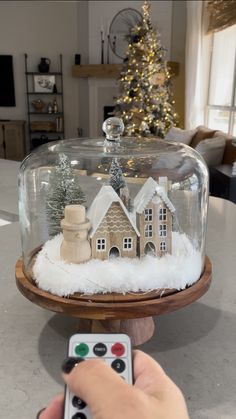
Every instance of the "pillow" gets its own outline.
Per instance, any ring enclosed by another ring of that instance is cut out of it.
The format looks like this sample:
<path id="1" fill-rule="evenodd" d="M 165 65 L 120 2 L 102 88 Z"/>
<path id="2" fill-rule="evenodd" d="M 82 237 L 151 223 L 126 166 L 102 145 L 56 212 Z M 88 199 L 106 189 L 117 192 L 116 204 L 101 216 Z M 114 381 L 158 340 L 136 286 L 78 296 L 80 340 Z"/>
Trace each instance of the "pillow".
<path id="1" fill-rule="evenodd" d="M 173 127 L 168 131 L 168 132 L 165 137 L 165 140 L 172 141 L 174 141 L 182 143 L 189 145 L 191 141 L 197 130 L 196 129 L 192 130 L 183 130 L 179 128 Z"/>
<path id="2" fill-rule="evenodd" d="M 202 140 L 211 138 L 212 137 L 213 137 L 216 132 L 216 130 L 211 129 L 205 126 L 199 126 L 196 128 L 196 132 L 194 136 L 190 145 L 192 148 L 196 148 L 196 147 Z"/>
<path id="3" fill-rule="evenodd" d="M 226 141 L 224 137 L 220 136 L 218 137 L 214 137 L 203 140 L 196 146 L 195 150 L 199 152 L 201 154 L 205 161 L 208 166 L 208 167 L 220 165 L 222 163 L 223 155 L 224 155 L 225 143 Z"/>
<path id="4" fill-rule="evenodd" d="M 235 162 L 236 160 L 236 137 L 234 137 L 231 135 L 227 133 L 224 133 L 220 131 L 215 131 L 217 132 L 213 135 L 216 137 L 221 136 L 225 138 L 226 140 L 225 148 L 224 152 L 223 161 L 222 159 L 223 164 L 231 164 Z"/>

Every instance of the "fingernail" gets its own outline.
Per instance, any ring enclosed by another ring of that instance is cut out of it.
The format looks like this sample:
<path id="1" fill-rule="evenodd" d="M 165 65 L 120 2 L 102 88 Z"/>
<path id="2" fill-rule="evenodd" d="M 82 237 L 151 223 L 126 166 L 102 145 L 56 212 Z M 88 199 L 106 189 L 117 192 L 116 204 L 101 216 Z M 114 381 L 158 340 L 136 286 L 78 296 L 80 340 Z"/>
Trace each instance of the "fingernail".
<path id="1" fill-rule="evenodd" d="M 62 370 L 65 374 L 69 374 L 74 367 L 76 365 L 85 360 L 83 358 L 75 357 L 69 357 L 64 360 L 62 364 Z"/>
<path id="2" fill-rule="evenodd" d="M 41 413 L 47 409 L 45 408 L 41 409 L 37 414 L 36 419 L 40 419 Z"/>

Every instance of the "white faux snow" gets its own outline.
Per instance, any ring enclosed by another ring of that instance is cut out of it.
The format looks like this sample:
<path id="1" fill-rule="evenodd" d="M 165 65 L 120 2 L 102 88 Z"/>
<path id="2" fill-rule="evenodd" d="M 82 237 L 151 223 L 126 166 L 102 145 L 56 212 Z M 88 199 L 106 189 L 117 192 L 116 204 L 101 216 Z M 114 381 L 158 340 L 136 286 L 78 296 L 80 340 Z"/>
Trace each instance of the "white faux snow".
<path id="1" fill-rule="evenodd" d="M 163 188 L 159 186 L 157 182 L 151 177 L 149 177 L 140 190 L 136 196 L 134 200 L 134 211 L 140 214 L 142 213 L 154 195 L 156 193 L 159 197 L 165 204 L 169 210 L 173 213 L 175 212 L 175 209 L 173 205 L 169 199 Z"/>
<path id="2" fill-rule="evenodd" d="M 107 185 L 102 186 L 102 187 L 92 203 L 87 213 L 87 216 L 90 221 L 92 225 L 92 228 L 90 232 L 90 237 L 93 237 L 96 231 L 106 214 L 113 202 L 118 202 L 123 210 L 135 231 L 138 236 L 141 236 L 134 222 L 122 201 L 118 195 L 111 186 Z"/>
<path id="3" fill-rule="evenodd" d="M 59 296 L 67 296 L 76 292 L 87 294 L 114 292 L 123 293 L 129 292 L 146 291 L 167 288 L 184 289 L 187 285 L 191 285 L 199 279 L 201 272 L 201 257 L 200 252 L 195 249 L 186 235 L 174 232 L 172 235 L 172 255 L 168 254 L 159 258 L 147 255 L 140 259 L 120 258 L 103 261 L 94 259 L 83 264 L 68 264 L 60 259 L 60 248 L 63 237 L 61 233 L 52 239 L 46 242 L 42 249 L 37 256 L 33 271 L 34 277 L 39 288 L 50 292 Z"/>

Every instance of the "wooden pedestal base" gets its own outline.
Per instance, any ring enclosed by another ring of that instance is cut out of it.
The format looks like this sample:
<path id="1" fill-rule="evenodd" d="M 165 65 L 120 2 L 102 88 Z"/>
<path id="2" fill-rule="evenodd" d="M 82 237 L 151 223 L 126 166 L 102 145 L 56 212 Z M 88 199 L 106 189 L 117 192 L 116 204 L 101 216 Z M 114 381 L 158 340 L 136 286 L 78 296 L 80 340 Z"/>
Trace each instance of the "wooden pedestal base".
<path id="1" fill-rule="evenodd" d="M 135 346 L 142 344 L 151 338 L 154 332 L 154 322 L 152 316 L 170 312 L 181 308 L 192 303 L 202 296 L 208 289 L 211 282 L 212 266 L 210 261 L 206 256 L 204 269 L 201 276 L 198 281 L 191 286 L 181 291 L 178 291 L 173 289 L 153 291 L 146 293 L 111 294 L 86 296 L 79 294 L 75 294 L 67 298 L 57 296 L 49 293 L 38 288 L 32 278 L 27 276 L 24 272 L 22 259 L 18 260 L 16 266 L 16 279 L 17 285 L 21 293 L 32 302 L 51 311 L 65 314 L 66 315 L 80 318 L 80 324 L 77 331 L 84 332 L 113 332 L 126 333 L 131 337 L 132 343 Z"/>
<path id="2" fill-rule="evenodd" d="M 129 335 L 133 346 L 138 346 L 142 344 L 151 339 L 153 335 L 155 330 L 155 326 L 154 321 L 152 317 L 148 317 L 144 318 L 135 319 L 119 320 L 90 320 L 80 319 L 78 327 L 78 333 L 123 333 Z"/>

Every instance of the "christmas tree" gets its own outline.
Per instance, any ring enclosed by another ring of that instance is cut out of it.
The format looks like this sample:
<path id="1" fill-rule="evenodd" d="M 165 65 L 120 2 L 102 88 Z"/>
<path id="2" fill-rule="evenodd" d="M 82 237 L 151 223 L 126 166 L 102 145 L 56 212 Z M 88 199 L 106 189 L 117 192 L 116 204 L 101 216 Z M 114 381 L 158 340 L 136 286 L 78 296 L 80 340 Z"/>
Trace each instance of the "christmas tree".
<path id="1" fill-rule="evenodd" d="M 116 158 L 112 160 L 112 161 L 109 173 L 110 176 L 109 183 L 113 188 L 118 195 L 120 197 L 128 211 L 131 212 L 132 210 L 133 203 L 130 197 L 129 190 L 124 178 L 122 170 L 120 166 L 117 158 Z"/>
<path id="2" fill-rule="evenodd" d="M 123 175 L 122 170 L 118 162 L 117 158 L 116 158 L 112 160 L 112 161 L 109 173 L 110 174 L 110 178 L 109 183 L 113 188 L 118 195 L 120 195 L 120 189 L 124 188 L 126 185 Z"/>
<path id="3" fill-rule="evenodd" d="M 59 160 L 55 170 L 51 175 L 49 183 L 50 187 L 47 194 L 46 207 L 46 211 L 48 224 L 48 228 L 50 237 L 52 237 L 61 232 L 60 222 L 64 216 L 64 209 L 66 205 L 73 204 L 83 204 L 86 200 L 85 195 L 78 183 L 78 180 L 74 174 L 72 169 L 68 157 L 63 153 L 59 153 Z"/>
<path id="4" fill-rule="evenodd" d="M 164 49 L 161 45 L 159 33 L 152 26 L 150 16 L 150 5 L 146 0 L 142 6 L 143 12 L 142 20 L 140 24 L 133 28 L 130 34 L 129 45 L 122 72 L 120 78 L 120 90 L 121 92 L 116 101 L 115 115 L 121 117 L 125 125 L 125 134 L 129 136 L 141 136 L 155 135 L 163 138 L 169 129 L 176 124 L 176 114 L 173 109 L 173 102 L 170 90 L 170 75 L 165 58 L 165 53 Z"/>

